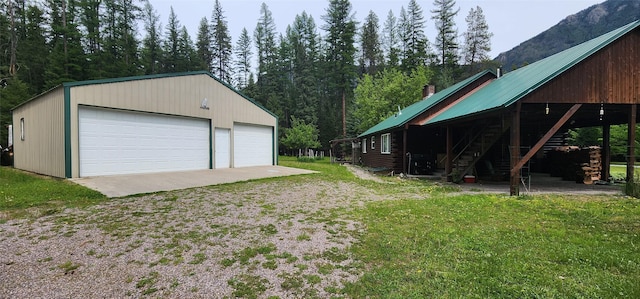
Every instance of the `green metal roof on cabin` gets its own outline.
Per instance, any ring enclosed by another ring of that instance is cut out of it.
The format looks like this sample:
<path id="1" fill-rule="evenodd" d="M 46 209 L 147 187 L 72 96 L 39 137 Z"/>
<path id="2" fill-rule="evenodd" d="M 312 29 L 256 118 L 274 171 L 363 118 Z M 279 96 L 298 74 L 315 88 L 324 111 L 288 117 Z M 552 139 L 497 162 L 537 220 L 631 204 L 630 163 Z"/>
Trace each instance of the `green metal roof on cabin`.
<path id="1" fill-rule="evenodd" d="M 425 125 L 461 118 L 510 106 L 528 94 L 613 42 L 633 30 L 640 26 L 639 20 L 583 43 L 511 72 L 507 73 L 445 111 L 428 121 Z"/>
<path id="2" fill-rule="evenodd" d="M 440 102 L 444 100 L 450 96 L 488 73 L 494 73 L 490 70 L 486 70 L 479 73 L 447 88 L 434 94 L 430 97 L 413 104 L 401 110 L 401 113 L 390 117 L 367 130 L 357 137 L 362 137 L 384 131 L 386 131 L 397 128 L 402 126 Z"/>

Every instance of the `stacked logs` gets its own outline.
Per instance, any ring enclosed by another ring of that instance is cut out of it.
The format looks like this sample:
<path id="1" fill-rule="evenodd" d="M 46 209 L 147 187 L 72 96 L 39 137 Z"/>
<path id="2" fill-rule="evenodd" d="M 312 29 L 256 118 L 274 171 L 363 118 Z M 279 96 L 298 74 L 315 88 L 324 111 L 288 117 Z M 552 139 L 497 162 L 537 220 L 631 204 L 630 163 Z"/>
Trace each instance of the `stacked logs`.
<path id="1" fill-rule="evenodd" d="M 582 174 L 583 178 L 583 183 L 588 184 L 594 184 L 592 183 L 601 179 L 602 163 L 601 151 L 600 147 L 596 146 L 589 146 L 591 147 L 583 148 L 581 151 L 585 152 L 588 156 L 589 162 L 581 164 L 581 168 L 582 172 L 578 174 Z"/>
<path id="2" fill-rule="evenodd" d="M 547 153 L 547 160 L 551 176 L 561 177 L 565 180 L 573 181 L 574 180 L 578 183 L 591 184 L 601 179 L 602 162 L 601 151 L 600 147 L 596 146 L 581 148 L 574 146 L 560 146 Z"/>

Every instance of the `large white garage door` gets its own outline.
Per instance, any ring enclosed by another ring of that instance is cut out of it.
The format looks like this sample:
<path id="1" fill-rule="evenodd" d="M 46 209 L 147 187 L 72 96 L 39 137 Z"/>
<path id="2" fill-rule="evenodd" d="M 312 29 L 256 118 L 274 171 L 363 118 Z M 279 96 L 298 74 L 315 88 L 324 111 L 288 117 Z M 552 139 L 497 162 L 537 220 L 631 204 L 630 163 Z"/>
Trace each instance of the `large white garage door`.
<path id="1" fill-rule="evenodd" d="M 106 175 L 159 172 L 208 169 L 210 164 L 210 126 L 208 120 L 115 110 L 107 109 L 80 107 L 78 112 L 79 122 L 79 145 L 80 177 Z"/>
<path id="2" fill-rule="evenodd" d="M 214 154 L 215 166 L 216 169 L 229 168 L 231 159 L 230 158 L 231 154 L 230 147 L 231 149 L 230 136 L 230 129 L 215 128 L 214 140 L 215 148 Z"/>
<path id="3" fill-rule="evenodd" d="M 234 149 L 234 167 L 273 165 L 273 127 L 241 124 L 235 124 L 234 127 L 233 137 Z"/>

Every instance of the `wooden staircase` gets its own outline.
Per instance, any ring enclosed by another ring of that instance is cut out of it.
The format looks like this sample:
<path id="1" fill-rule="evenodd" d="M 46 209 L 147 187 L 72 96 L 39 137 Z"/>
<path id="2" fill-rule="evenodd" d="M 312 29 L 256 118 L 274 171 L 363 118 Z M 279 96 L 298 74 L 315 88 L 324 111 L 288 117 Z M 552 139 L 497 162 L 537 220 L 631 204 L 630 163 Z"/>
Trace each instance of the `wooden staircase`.
<path id="1" fill-rule="evenodd" d="M 453 160 L 452 174 L 451 174 L 454 181 L 461 180 L 465 174 L 471 174 L 475 165 L 503 135 L 510 127 L 510 123 L 499 123 L 497 124 L 491 124 L 484 127 L 479 130 L 471 130 L 454 148 L 454 153 L 457 153 Z"/>

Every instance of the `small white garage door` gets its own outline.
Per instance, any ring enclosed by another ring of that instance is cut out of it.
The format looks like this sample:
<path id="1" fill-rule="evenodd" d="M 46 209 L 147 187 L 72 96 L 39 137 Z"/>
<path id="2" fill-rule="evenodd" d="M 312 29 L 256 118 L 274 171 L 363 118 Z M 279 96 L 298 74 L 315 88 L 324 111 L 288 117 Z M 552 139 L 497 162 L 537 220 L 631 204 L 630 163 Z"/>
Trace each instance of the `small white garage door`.
<path id="1" fill-rule="evenodd" d="M 80 177 L 106 175 L 209 169 L 210 162 L 210 120 L 106 109 L 83 107 L 79 107 L 78 115 L 79 119 L 79 145 Z"/>
<path id="2" fill-rule="evenodd" d="M 273 165 L 273 128 L 268 126 L 251 125 L 243 124 L 235 124 L 233 133 L 234 155 L 234 167 Z"/>
<path id="3" fill-rule="evenodd" d="M 231 159 L 230 158 L 231 149 L 230 134 L 230 129 L 224 129 L 216 128 L 215 131 L 214 138 L 215 150 L 214 154 L 215 166 L 216 169 L 229 168 Z"/>

